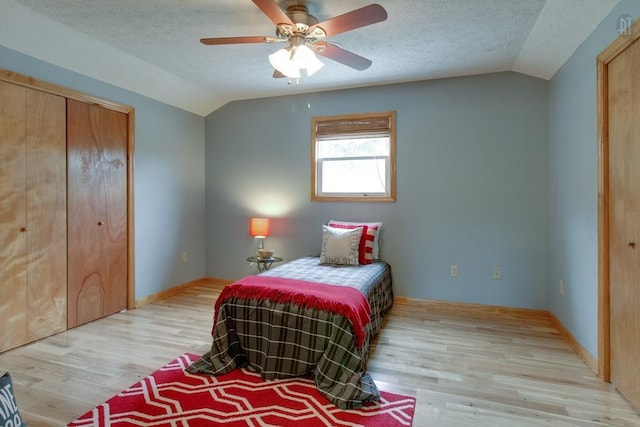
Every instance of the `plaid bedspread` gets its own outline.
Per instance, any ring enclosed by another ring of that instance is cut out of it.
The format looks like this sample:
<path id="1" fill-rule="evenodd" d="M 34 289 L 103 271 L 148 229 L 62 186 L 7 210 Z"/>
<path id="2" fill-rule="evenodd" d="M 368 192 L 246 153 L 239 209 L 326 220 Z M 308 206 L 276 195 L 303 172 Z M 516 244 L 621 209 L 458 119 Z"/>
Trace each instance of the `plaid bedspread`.
<path id="1" fill-rule="evenodd" d="M 361 406 L 366 402 L 379 400 L 379 393 L 370 375 L 366 373 L 366 363 L 369 353 L 370 343 L 380 329 L 383 316 L 392 305 L 393 299 L 390 265 L 382 261 L 355 267 L 320 265 L 318 257 L 307 257 L 279 266 L 259 275 L 353 287 L 359 290 L 367 299 L 371 308 L 371 320 L 365 327 L 366 336 L 362 348 L 357 345 L 353 328 L 349 320 L 343 315 L 312 308 L 304 308 L 291 302 L 274 302 L 267 300 L 229 298 L 220 304 L 218 314 L 212 330 L 213 341 L 211 350 L 188 368 L 190 373 L 224 374 L 240 366 L 249 366 L 261 374 L 265 380 L 295 376 L 313 375 L 319 391 L 340 409 L 349 409 Z"/>

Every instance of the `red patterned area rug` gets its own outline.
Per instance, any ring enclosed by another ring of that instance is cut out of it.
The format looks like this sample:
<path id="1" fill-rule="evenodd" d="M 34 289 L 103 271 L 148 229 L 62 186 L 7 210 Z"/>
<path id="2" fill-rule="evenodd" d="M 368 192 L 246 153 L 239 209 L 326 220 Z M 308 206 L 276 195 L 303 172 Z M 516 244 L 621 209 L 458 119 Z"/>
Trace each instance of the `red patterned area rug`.
<path id="1" fill-rule="evenodd" d="M 312 379 L 298 378 L 265 382 L 258 374 L 244 369 L 237 369 L 223 376 L 196 375 L 185 372 L 185 368 L 200 357 L 187 353 L 174 360 L 157 371 L 67 425 L 72 427 L 135 426 L 170 426 L 175 427 L 224 426 L 233 427 L 282 426 L 368 426 L 382 427 L 411 426 L 415 407 L 415 398 L 385 392 L 381 392 L 380 402 L 354 410 L 339 410 L 318 392 Z"/>

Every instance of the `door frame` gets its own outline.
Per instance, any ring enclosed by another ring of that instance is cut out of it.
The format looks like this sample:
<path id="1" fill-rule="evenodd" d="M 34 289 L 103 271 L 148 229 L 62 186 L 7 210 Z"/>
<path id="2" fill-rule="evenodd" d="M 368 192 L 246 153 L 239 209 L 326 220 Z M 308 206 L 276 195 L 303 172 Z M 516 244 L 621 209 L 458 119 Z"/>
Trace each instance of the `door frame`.
<path id="1" fill-rule="evenodd" d="M 597 58 L 597 116 L 598 146 L 598 375 L 602 380 L 610 382 L 611 378 L 610 363 L 611 352 L 610 333 L 610 259 L 609 255 L 610 245 L 610 232 L 609 228 L 610 210 L 610 192 L 609 183 L 610 173 L 609 152 L 608 69 L 609 63 L 640 38 L 640 19 L 631 26 L 628 32 L 617 37 Z"/>
<path id="2" fill-rule="evenodd" d="M 128 115 L 127 169 L 127 285 L 127 310 L 136 308 L 135 301 L 134 236 L 134 194 L 133 177 L 135 124 L 135 109 L 130 106 L 101 98 L 61 86 L 40 80 L 15 72 L 0 68 L 0 80 L 26 87 L 99 106 L 126 114 Z"/>

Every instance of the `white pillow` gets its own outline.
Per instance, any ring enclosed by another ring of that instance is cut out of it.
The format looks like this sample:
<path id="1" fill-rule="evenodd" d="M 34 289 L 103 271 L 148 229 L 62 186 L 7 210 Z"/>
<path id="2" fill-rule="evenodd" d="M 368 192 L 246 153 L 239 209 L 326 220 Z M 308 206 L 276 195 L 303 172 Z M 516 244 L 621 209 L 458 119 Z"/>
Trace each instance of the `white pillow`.
<path id="1" fill-rule="evenodd" d="M 351 229 L 346 229 L 334 228 L 323 225 L 323 234 L 320 261 L 323 264 L 359 265 L 359 244 L 363 229 L 362 227 Z"/>
<path id="2" fill-rule="evenodd" d="M 368 227 L 377 227 L 373 244 L 373 250 L 372 255 L 373 259 L 380 259 L 379 254 L 379 240 L 380 232 L 383 226 L 383 222 L 352 222 L 329 220 L 328 225 L 334 224 L 347 225 L 365 225 Z"/>

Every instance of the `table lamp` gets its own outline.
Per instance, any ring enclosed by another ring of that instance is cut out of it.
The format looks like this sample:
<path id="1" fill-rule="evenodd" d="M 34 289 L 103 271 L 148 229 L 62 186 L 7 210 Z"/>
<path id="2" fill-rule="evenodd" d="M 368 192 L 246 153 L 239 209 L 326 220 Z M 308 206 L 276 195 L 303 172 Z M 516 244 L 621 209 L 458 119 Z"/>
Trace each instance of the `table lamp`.
<path id="1" fill-rule="evenodd" d="M 255 255 L 258 256 L 258 249 L 264 249 L 264 241 L 265 237 L 269 235 L 269 231 L 270 221 L 268 218 L 250 218 L 250 235 L 255 238 Z"/>

